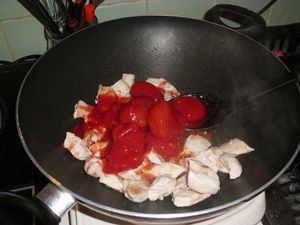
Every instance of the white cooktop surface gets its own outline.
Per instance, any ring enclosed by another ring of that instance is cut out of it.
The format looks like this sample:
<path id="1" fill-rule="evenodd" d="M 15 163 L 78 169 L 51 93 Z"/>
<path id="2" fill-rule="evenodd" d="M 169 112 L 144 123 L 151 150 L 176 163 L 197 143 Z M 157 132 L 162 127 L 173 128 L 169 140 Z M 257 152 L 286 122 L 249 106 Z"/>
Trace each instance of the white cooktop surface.
<path id="1" fill-rule="evenodd" d="M 263 223 L 260 222 L 265 212 L 266 205 L 265 194 L 264 192 L 251 200 L 239 206 L 220 216 L 207 220 L 194 223 L 189 223 L 189 225 L 258 225 Z M 80 205 L 76 205 L 69 213 L 69 215 L 64 216 L 60 225 L 131 225 L 133 224 L 124 221 L 112 218 L 93 211 L 87 208 Z"/>

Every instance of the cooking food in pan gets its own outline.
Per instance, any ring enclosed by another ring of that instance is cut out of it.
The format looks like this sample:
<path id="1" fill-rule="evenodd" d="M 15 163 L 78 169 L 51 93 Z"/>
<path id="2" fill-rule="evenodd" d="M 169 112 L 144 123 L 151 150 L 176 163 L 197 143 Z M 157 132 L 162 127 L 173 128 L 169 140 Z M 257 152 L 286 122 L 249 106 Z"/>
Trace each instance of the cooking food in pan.
<path id="1" fill-rule="evenodd" d="M 185 132 L 186 128 L 199 127 L 205 120 L 207 112 L 205 104 L 196 98 L 187 96 L 182 97 L 179 91 L 171 84 L 163 78 L 149 78 L 145 81 L 135 81 L 135 74 L 123 74 L 121 79 L 110 86 L 99 85 L 96 101 L 96 106 L 89 105 L 81 100 L 76 104 L 73 117 L 83 119 L 71 132 L 67 132 L 64 145 L 76 159 L 85 160 L 84 167 L 85 172 L 94 177 L 99 178 L 99 182 L 124 194 L 130 201 L 137 202 L 162 200 L 167 196 L 172 195 L 173 204 L 179 207 L 191 206 L 219 192 L 220 187 L 220 181 L 217 173 L 227 173 L 230 179 L 237 179 L 242 174 L 242 167 L 236 156 L 255 150 L 241 140 L 233 139 L 219 146 L 211 146 L 211 132 Z"/>
<path id="2" fill-rule="evenodd" d="M 16 106 L 16 121 L 20 138 L 27 154 L 40 171 L 60 189 L 72 195 L 78 202 L 107 215 L 125 220 L 150 224 L 172 224 L 196 222 L 221 214 L 261 193 L 287 169 L 299 151 L 300 114 L 299 87 L 294 83 L 253 101 L 224 120 L 213 135 L 211 142 L 213 146 L 219 146 L 232 139 L 239 138 L 256 150 L 253 153 L 237 156 L 243 167 L 242 175 L 236 180 L 228 179 L 228 175 L 218 172 L 221 187 L 218 193 L 198 204 L 187 207 L 175 207 L 169 195 L 165 201 L 146 201 L 136 204 L 110 188 L 105 188 L 96 178 L 86 175 L 83 168 L 84 161 L 75 160 L 71 153 L 60 150 L 66 131 L 71 131 L 78 121 L 73 119 L 74 105 L 81 99 L 93 106 L 97 83 L 110 85 L 119 80 L 122 72 L 127 71 L 136 74 L 136 81 L 146 81 L 150 74 L 157 78 L 161 75 L 178 89 L 183 96 L 189 93 L 207 93 L 225 100 L 234 108 L 237 100 L 245 100 L 280 83 L 291 75 L 286 67 L 266 49 L 252 40 L 238 33 L 208 22 L 176 17 L 154 17 L 148 16 L 122 19 L 99 24 L 67 38 L 45 54 L 34 66 L 26 77 L 20 89 Z"/>

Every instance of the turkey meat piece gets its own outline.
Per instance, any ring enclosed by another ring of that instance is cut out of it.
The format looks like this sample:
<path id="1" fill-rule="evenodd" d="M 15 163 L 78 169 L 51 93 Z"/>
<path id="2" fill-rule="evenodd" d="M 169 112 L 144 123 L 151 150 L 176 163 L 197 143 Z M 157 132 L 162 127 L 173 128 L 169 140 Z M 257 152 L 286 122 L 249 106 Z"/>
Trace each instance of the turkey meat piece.
<path id="1" fill-rule="evenodd" d="M 206 194 L 215 194 L 219 191 L 220 187 L 220 183 L 219 178 L 216 172 L 210 168 L 206 166 L 200 162 L 195 160 L 189 160 L 189 166 L 190 166 L 187 177 L 187 181 L 188 187 L 195 191 L 199 193 Z"/>
<path id="2" fill-rule="evenodd" d="M 193 158 L 199 161 L 212 169 L 216 172 L 229 173 L 228 167 L 224 166 L 220 159 L 221 156 L 224 155 L 223 151 L 221 150 L 217 147 L 210 147 L 210 148 L 204 151 L 202 151 L 197 155 L 194 157 Z"/>
<path id="3" fill-rule="evenodd" d="M 181 166 L 174 163 L 167 162 L 163 162 L 163 163 L 157 165 L 153 165 L 149 170 L 144 170 L 144 173 L 149 173 L 155 176 L 156 177 L 167 175 L 173 178 L 176 178 L 188 170 L 186 168 Z"/>
<path id="4" fill-rule="evenodd" d="M 148 199 L 148 191 L 149 187 L 146 182 L 145 182 L 142 180 L 124 180 L 124 193 L 126 197 L 130 200 L 134 202 L 142 202 Z"/>
<path id="5" fill-rule="evenodd" d="M 210 194 L 203 194 L 196 192 L 192 190 L 184 189 L 178 189 L 174 191 L 172 196 L 172 200 L 175 206 L 180 207 L 185 207 L 193 205 L 198 203 L 206 199 L 212 195 Z"/>
<path id="6" fill-rule="evenodd" d="M 100 175 L 99 182 L 103 184 L 104 184 L 109 187 L 120 192 L 124 192 L 123 181 L 119 176 L 112 174 L 107 174 L 103 173 Z"/>
<path id="7" fill-rule="evenodd" d="M 83 118 L 85 122 L 87 122 L 88 116 L 94 108 L 93 106 L 89 105 L 83 101 L 81 100 L 80 99 L 76 105 L 75 105 L 74 109 L 73 118 L 75 119 L 79 118 Z"/>
<path id="8" fill-rule="evenodd" d="M 237 158 L 233 155 L 229 154 L 223 154 L 220 158 L 221 163 L 226 167 L 229 172 L 230 179 L 234 179 L 239 178 L 242 172 L 242 167 L 240 163 Z"/>
<path id="9" fill-rule="evenodd" d="M 135 75 L 133 74 L 123 73 L 122 76 L 122 80 L 124 80 L 127 84 L 130 88 L 134 83 L 135 81 Z"/>
<path id="10" fill-rule="evenodd" d="M 186 156 L 194 156 L 198 154 L 202 151 L 206 150 L 211 146 L 211 142 L 205 138 L 199 135 L 195 135 L 191 134 L 193 135 L 189 135 L 185 141 L 182 153 L 181 154 L 181 155 Z"/>
<path id="11" fill-rule="evenodd" d="M 94 177 L 98 178 L 103 174 L 102 169 L 102 161 L 98 158 L 94 157 L 90 157 L 86 159 L 84 165 L 84 169 L 87 174 Z"/>
<path id="12" fill-rule="evenodd" d="M 163 200 L 164 198 L 165 197 L 169 195 L 175 190 L 176 180 L 173 178 L 167 175 L 163 175 L 158 177 L 154 180 L 149 188 L 148 192 L 148 196 L 149 200 L 154 201 L 158 200 Z"/>
<path id="13" fill-rule="evenodd" d="M 86 144 L 82 139 L 78 137 L 74 134 L 70 132 L 66 132 L 66 136 L 63 144 L 65 148 L 67 148 L 75 158 L 81 160 L 85 160 L 90 154 L 90 152 Z"/>
<path id="14" fill-rule="evenodd" d="M 147 157 L 151 163 L 156 164 L 162 164 L 164 161 L 164 159 L 158 154 L 154 151 L 150 151 L 147 155 Z"/>
<path id="15" fill-rule="evenodd" d="M 162 78 L 149 78 L 145 81 L 149 83 L 150 83 L 159 88 L 163 90 L 164 92 L 164 100 L 168 101 L 172 99 L 180 96 L 180 92 L 171 84 L 169 82 Z"/>
<path id="16" fill-rule="evenodd" d="M 232 139 L 225 143 L 219 146 L 219 149 L 225 153 L 236 155 L 238 155 L 248 153 L 254 151 L 254 148 L 252 148 L 243 141 L 239 139 L 235 138 L 236 139 Z"/>

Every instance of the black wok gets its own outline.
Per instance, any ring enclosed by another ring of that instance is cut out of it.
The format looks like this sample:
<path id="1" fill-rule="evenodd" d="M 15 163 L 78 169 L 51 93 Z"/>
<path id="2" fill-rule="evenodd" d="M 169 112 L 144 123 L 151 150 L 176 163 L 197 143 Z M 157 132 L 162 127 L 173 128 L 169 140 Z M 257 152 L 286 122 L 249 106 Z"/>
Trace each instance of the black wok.
<path id="1" fill-rule="evenodd" d="M 228 119 L 217 130 L 212 144 L 220 144 L 231 138 L 240 138 L 256 149 L 253 153 L 239 157 L 243 168 L 242 176 L 234 181 L 229 180 L 227 175 L 220 175 L 222 189 L 216 194 L 205 201 L 190 207 L 180 208 L 174 207 L 169 197 L 163 201 L 136 203 L 130 202 L 121 194 L 100 184 L 96 178 L 86 175 L 83 169 L 83 162 L 77 160 L 60 148 L 66 132 L 74 126 L 76 121 L 72 118 L 74 106 L 80 99 L 93 104 L 99 83 L 110 85 L 119 79 L 122 73 L 134 73 L 139 81 L 149 77 L 163 77 L 172 83 L 183 93 L 208 93 L 233 102 L 237 99 L 246 99 L 281 82 L 291 76 L 287 68 L 264 47 L 243 35 L 212 23 L 184 18 L 166 17 L 136 17 L 106 22 L 80 32 L 67 38 L 44 55 L 34 66 L 25 79 L 20 90 L 17 105 L 17 124 L 20 137 L 27 153 L 38 168 L 52 181 L 64 191 L 69 193 L 81 203 L 101 212 L 125 219 L 154 223 L 174 223 L 199 220 L 219 214 L 228 209 L 259 194 L 283 173 L 299 151 L 300 117 L 300 94 L 297 85 L 293 83 L 256 100 Z"/>

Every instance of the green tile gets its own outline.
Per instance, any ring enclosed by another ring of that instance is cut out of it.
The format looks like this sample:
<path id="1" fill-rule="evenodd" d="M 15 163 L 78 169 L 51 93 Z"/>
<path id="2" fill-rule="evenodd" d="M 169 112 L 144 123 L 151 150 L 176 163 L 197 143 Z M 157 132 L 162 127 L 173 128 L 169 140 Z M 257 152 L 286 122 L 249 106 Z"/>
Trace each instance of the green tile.
<path id="1" fill-rule="evenodd" d="M 3 28 L 8 40 L 11 49 L 15 59 L 17 59 L 27 55 L 34 54 L 43 54 L 46 49 L 46 42 L 44 36 L 43 30 L 43 26 L 36 20 L 33 18 L 31 19 L 25 19 L 13 21 L 10 21 L 3 23 Z"/>
<path id="2" fill-rule="evenodd" d="M 127 3 L 131 1 L 129 0 L 106 0 L 100 5 L 106 6 L 104 5 L 109 5 L 121 3 Z"/>
<path id="3" fill-rule="evenodd" d="M 30 13 L 16 0 L 0 0 L 1 1 L 0 14 L 0 20 L 17 17 L 30 15 Z"/>
<path id="4" fill-rule="evenodd" d="M 9 61 L 11 61 L 8 50 L 5 44 L 4 43 L 3 33 L 1 31 L 0 34 L 0 60 Z"/>
<path id="5" fill-rule="evenodd" d="M 103 22 L 112 20 L 120 18 L 130 17 L 137 16 L 145 15 L 147 14 L 147 10 L 146 1 L 138 1 L 134 2 L 122 3 L 111 5 L 103 5 L 97 8 L 96 12 L 99 22 Z"/>
<path id="6" fill-rule="evenodd" d="M 268 25 L 272 26 L 273 25 L 283 25 L 293 23 L 299 23 L 300 21 L 300 1 L 298 0 L 285 0 L 283 1 L 278 1 L 274 4 L 272 8 Z"/>
<path id="7" fill-rule="evenodd" d="M 205 13 L 208 9 L 212 8 L 213 4 L 213 0 L 158 0 L 152 0 L 150 1 L 149 2 L 149 15 L 166 15 L 179 16 L 197 19 L 202 19 Z"/>

